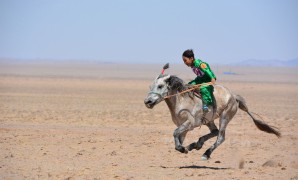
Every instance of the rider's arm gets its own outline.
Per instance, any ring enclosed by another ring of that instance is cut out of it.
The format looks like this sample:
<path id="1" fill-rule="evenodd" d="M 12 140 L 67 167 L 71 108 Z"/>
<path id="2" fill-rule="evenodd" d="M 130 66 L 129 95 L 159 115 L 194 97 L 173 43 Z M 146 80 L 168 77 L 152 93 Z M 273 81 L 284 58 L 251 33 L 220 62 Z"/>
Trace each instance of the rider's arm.
<path id="1" fill-rule="evenodd" d="M 216 80 L 216 77 L 215 76 L 209 67 L 206 63 L 201 63 L 200 68 L 202 71 L 210 77 L 212 83 L 214 84 Z"/>

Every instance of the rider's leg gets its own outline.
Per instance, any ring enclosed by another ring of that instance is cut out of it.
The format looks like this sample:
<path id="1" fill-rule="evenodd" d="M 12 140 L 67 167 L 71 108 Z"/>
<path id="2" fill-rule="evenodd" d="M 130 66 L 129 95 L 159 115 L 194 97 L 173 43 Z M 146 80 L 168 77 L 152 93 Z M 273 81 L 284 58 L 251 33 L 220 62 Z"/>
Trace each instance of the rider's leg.
<path id="1" fill-rule="evenodd" d="M 213 90 L 212 87 L 213 86 L 209 86 L 210 85 L 206 86 L 202 86 L 201 85 L 200 90 L 202 97 L 203 106 L 202 108 L 204 112 L 208 112 L 209 111 L 208 106 L 212 105 L 213 101 L 212 103 L 212 94 L 211 94 Z"/>

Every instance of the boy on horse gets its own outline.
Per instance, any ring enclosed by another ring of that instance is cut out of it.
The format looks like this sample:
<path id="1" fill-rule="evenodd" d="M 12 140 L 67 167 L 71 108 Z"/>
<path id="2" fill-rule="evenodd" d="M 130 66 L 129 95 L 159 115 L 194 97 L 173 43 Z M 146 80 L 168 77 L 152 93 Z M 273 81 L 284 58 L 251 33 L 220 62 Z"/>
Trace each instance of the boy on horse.
<path id="1" fill-rule="evenodd" d="M 184 62 L 187 66 L 192 68 L 193 72 L 198 76 L 193 80 L 188 83 L 189 84 L 195 85 L 198 84 L 207 83 L 211 82 L 214 86 L 216 79 L 216 77 L 210 67 L 209 64 L 199 59 L 195 59 L 194 54 L 192 49 L 189 49 L 183 52 L 182 58 Z M 202 98 L 203 106 L 202 108 L 204 113 L 206 113 L 209 111 L 208 106 L 210 106 L 213 104 L 212 95 L 214 88 L 212 85 L 203 85 L 201 86 L 200 87 L 200 91 Z"/>

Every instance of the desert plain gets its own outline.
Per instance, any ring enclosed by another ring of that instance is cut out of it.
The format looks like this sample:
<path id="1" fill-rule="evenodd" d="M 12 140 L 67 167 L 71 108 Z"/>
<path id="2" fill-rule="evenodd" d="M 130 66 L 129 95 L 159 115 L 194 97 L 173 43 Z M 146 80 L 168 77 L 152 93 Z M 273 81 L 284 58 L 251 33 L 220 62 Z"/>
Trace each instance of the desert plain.
<path id="1" fill-rule="evenodd" d="M 214 142 L 217 138 L 213 138 L 206 142 L 201 150 L 182 154 L 174 149 L 173 132 L 176 128 L 172 120 L 166 104 L 162 102 L 152 109 L 147 109 L 143 102 L 149 90 L 149 86 L 161 70 L 163 64 L 121 64 L 86 62 L 16 62 L 2 61 L 0 67 L 0 179 L 102 179 L 298 179 L 298 67 L 244 67 L 211 65 L 218 79 L 217 83 L 226 86 L 235 94 L 239 94 L 245 98 L 250 111 L 258 114 L 265 122 L 278 128 L 282 134 L 281 138 L 258 130 L 248 115 L 240 109 L 227 128 L 225 142 L 218 147 L 207 161 L 202 161 L 201 156 Z M 194 74 L 183 64 L 170 65 L 166 73 L 179 76 L 186 82 L 194 78 Z M 197 141 L 199 137 L 209 133 L 207 127 L 203 126 L 188 133 L 184 145 Z M 233 76 L 223 72 L 235 72 Z"/>

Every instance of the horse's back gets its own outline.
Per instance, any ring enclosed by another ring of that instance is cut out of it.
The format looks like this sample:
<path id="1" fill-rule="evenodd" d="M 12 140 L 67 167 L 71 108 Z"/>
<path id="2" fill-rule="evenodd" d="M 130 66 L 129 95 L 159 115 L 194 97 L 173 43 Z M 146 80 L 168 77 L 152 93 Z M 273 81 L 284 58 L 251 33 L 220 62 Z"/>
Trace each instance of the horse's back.
<path id="1" fill-rule="evenodd" d="M 226 107 L 228 103 L 235 100 L 235 98 L 231 91 L 227 88 L 222 85 L 216 84 L 214 87 L 214 92 L 213 92 L 216 102 L 217 109 L 224 109 L 224 107 Z"/>

